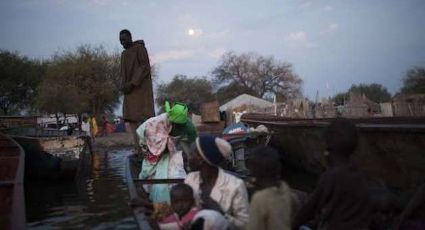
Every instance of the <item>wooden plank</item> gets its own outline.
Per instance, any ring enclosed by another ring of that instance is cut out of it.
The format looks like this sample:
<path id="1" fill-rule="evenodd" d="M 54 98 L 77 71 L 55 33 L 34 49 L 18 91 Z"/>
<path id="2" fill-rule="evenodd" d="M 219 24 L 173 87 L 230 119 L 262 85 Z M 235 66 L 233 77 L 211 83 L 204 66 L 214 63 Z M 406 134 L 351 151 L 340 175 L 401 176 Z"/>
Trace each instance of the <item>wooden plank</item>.
<path id="1" fill-rule="evenodd" d="M 0 200 L 5 201 L 0 212 L 0 225 L 2 229 L 25 229 L 26 224 L 24 195 L 23 188 L 23 179 L 25 154 L 21 146 L 8 136 L 0 134 L 1 143 L 0 141 Z"/>
<path id="2" fill-rule="evenodd" d="M 11 181 L 13 180 L 9 181 L 0 181 L 0 187 L 14 186 L 15 185 L 15 181 Z"/>
<path id="3" fill-rule="evenodd" d="M 134 179 L 133 181 L 137 183 L 148 184 L 172 184 L 183 183 L 184 181 L 184 179 Z"/>
<path id="4" fill-rule="evenodd" d="M 126 176 L 129 193 L 130 197 L 130 200 L 139 199 L 140 199 L 139 195 L 138 194 L 136 186 L 134 183 L 134 177 L 132 168 L 132 156 L 127 157 L 126 166 Z M 152 228 L 147 218 L 144 214 L 144 208 L 142 207 L 133 207 L 133 213 L 137 224 L 139 228 L 140 229 L 147 230 L 151 230 Z"/>

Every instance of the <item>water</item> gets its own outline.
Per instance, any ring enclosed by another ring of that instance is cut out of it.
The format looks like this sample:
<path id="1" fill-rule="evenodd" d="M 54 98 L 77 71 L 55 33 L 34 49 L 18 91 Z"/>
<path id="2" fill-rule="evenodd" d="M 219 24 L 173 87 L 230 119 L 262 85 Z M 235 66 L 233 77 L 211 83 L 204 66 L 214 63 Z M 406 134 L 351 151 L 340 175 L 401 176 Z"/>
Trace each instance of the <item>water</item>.
<path id="1" fill-rule="evenodd" d="M 133 219 L 133 215 L 128 205 L 129 196 L 125 176 L 125 159 L 131 153 L 131 149 L 122 149 L 106 150 L 99 149 L 94 153 L 93 166 L 90 176 L 81 180 L 75 182 L 51 183 L 41 183 L 25 184 L 25 192 L 27 219 L 27 228 L 32 229 L 135 229 L 138 227 Z M 284 178 L 292 187 L 305 191 L 311 191 L 317 178 L 305 174 L 284 165 Z"/>
<path id="2" fill-rule="evenodd" d="M 100 150 L 94 152 L 93 167 L 90 176 L 75 182 L 51 183 L 25 183 L 26 214 L 27 212 L 27 227 L 30 229 L 133 229 L 137 228 L 131 210 L 127 204 L 129 199 L 125 176 L 125 159 L 131 153 L 130 149 Z"/>

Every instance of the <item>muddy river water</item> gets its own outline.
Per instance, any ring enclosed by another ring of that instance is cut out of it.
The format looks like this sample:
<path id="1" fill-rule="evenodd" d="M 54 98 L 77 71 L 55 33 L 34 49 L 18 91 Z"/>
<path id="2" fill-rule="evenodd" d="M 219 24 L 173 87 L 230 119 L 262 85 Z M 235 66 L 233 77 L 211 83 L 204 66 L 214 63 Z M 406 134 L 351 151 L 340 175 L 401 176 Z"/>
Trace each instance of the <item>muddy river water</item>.
<path id="1" fill-rule="evenodd" d="M 25 190 L 27 225 L 28 229 L 135 229 L 137 226 L 133 219 L 132 212 L 128 205 L 128 193 L 125 176 L 125 159 L 131 153 L 131 149 L 126 148 L 104 150 L 100 149 L 96 150 L 94 154 L 93 165 L 90 175 L 75 182 L 35 183 L 25 183 Z"/>

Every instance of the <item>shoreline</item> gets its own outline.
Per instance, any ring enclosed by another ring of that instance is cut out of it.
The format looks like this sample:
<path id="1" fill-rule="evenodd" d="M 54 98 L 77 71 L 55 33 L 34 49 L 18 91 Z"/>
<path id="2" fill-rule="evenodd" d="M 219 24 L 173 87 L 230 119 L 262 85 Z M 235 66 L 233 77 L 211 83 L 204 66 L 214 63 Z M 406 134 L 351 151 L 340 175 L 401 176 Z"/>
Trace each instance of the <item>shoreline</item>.
<path id="1" fill-rule="evenodd" d="M 111 133 L 106 136 L 97 137 L 96 136 L 94 141 L 92 141 L 93 147 L 98 148 L 106 148 L 127 147 L 134 147 L 132 134 L 128 132 L 123 132 L 125 133 Z"/>

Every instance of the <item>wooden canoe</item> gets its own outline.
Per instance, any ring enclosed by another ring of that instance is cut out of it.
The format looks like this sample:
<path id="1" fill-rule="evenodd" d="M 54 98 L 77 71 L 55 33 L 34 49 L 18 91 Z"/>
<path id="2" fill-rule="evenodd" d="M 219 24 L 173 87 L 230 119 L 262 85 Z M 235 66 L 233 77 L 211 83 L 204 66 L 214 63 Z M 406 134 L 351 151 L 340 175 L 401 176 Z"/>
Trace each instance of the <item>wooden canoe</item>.
<path id="1" fill-rule="evenodd" d="M 24 178 L 24 170 L 25 154 L 23 149 L 19 144 L 9 137 L 0 133 L 0 208 L 0 229 L 26 229 L 25 201 L 24 198 L 24 186 L 23 182 Z"/>
<path id="2" fill-rule="evenodd" d="M 86 174 L 90 169 L 92 160 L 89 140 L 82 136 L 72 135 L 74 136 L 43 137 L 23 136 L 11 136 L 14 140 L 20 144 L 26 153 L 25 161 L 26 165 L 25 178 L 30 180 L 39 179 L 55 180 L 60 179 L 71 180 L 80 175 Z"/>
<path id="3" fill-rule="evenodd" d="M 147 180 L 138 179 L 138 176 L 141 169 L 140 166 L 141 159 L 137 156 L 133 154 L 128 157 L 126 163 L 126 178 L 130 197 L 130 201 L 142 201 L 150 202 L 149 197 L 145 190 L 143 188 L 143 184 L 170 184 L 183 183 L 184 179 L 145 179 Z M 152 229 L 153 224 L 153 220 L 148 218 L 144 213 L 144 206 L 132 205 L 134 217 L 139 228 L 139 229 L 148 230 Z"/>
<path id="4" fill-rule="evenodd" d="M 353 161 L 374 177 L 382 179 L 393 189 L 403 192 L 413 192 L 422 181 L 425 174 L 425 117 L 390 117 L 388 118 L 351 118 L 350 120 L 355 123 L 359 131 L 359 142 L 358 147 L 352 158 Z M 266 126 L 273 134 L 270 144 L 280 150 L 288 164 L 295 166 L 312 174 L 319 175 L 325 168 L 325 143 L 323 137 L 323 132 L 333 119 L 329 118 L 321 119 L 292 119 L 263 114 L 243 114 L 241 121 L 254 127 L 261 124 Z"/>

